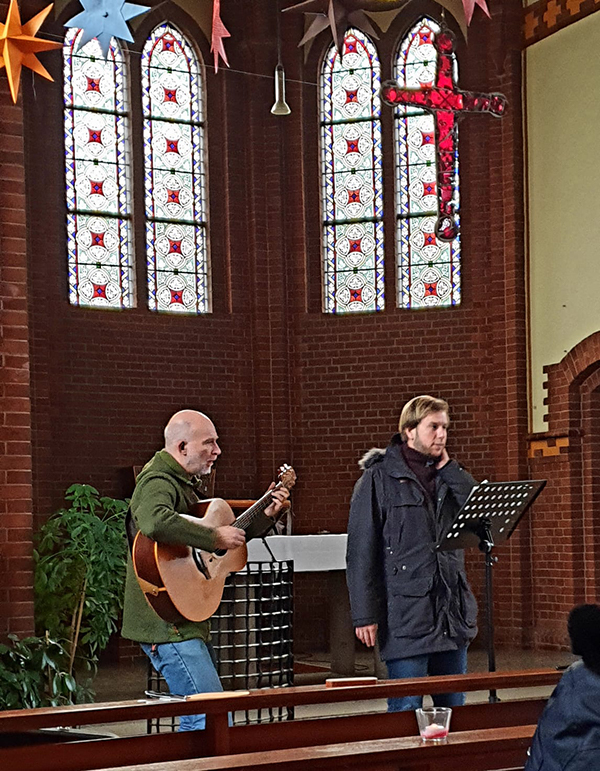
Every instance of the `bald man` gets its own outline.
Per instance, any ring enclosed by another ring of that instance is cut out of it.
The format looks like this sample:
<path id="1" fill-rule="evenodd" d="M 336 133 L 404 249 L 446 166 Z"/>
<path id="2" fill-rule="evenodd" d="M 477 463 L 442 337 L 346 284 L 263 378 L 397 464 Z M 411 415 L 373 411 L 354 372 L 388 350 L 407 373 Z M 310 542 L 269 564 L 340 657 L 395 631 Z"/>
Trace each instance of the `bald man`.
<path id="1" fill-rule="evenodd" d="M 186 545 L 208 551 L 235 548 L 245 544 L 245 531 L 229 525 L 211 528 L 182 516 L 200 499 L 195 488 L 198 476 L 208 474 L 221 452 L 215 426 L 205 414 L 191 410 L 182 410 L 171 417 L 165 429 L 165 446 L 144 467 L 138 477 L 130 508 L 135 526 L 145 535 L 159 542 Z M 177 624 L 169 623 L 158 616 L 146 600 L 137 580 L 129 556 L 127 570 L 122 636 L 139 642 L 156 670 L 163 675 L 172 694 L 183 694 L 223 691 L 214 664 L 214 655 L 209 642 L 210 634 L 209 621 L 193 622 L 182 618 Z M 204 729 L 205 715 L 181 716 L 179 731 Z M 285 487 L 273 492 L 273 503 L 263 512 L 270 517 L 275 517 L 289 494 Z"/>

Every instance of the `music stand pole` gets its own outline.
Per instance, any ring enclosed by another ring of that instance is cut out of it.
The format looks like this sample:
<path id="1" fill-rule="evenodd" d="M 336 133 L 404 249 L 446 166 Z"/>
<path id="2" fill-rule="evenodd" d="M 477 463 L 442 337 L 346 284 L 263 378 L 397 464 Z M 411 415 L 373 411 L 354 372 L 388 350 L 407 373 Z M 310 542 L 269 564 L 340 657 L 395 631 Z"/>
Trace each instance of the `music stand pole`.
<path id="1" fill-rule="evenodd" d="M 496 559 L 492 554 L 494 543 L 490 519 L 482 518 L 479 522 L 475 530 L 476 535 L 480 538 L 480 542 L 478 546 L 479 550 L 483 552 L 485 556 L 485 579 L 487 646 L 488 660 L 488 669 L 491 673 L 496 671 L 495 650 L 495 635 L 493 611 L 493 575 L 492 568 Z M 496 703 L 500 701 L 497 695 L 497 691 L 493 688 L 489 693 L 488 701 L 491 703 Z"/>

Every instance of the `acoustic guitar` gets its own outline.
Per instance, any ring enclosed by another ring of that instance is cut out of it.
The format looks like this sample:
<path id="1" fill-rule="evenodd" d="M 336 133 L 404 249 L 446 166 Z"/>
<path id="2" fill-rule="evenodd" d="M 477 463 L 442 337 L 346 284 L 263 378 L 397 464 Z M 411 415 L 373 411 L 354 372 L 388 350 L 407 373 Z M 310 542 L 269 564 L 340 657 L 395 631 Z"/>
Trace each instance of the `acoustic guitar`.
<path id="1" fill-rule="evenodd" d="M 230 573 L 241 570 L 247 563 L 247 548 L 245 544 L 234 549 L 209 552 L 184 545 L 159 543 L 138 531 L 133 542 L 132 555 L 134 569 L 139 583 L 149 604 L 160 617 L 171 623 L 176 623 L 183 618 L 197 622 L 206 620 L 215 613 L 221 601 L 225 580 Z M 237 518 L 226 501 L 219 498 L 206 499 L 195 504 L 190 513 L 179 515 L 195 522 L 211 528 L 227 525 L 232 525 L 247 532 L 257 519 L 272 502 L 272 492 L 283 487 L 290 490 L 296 482 L 296 474 L 291 466 L 283 465 L 280 470 L 277 484 Z"/>

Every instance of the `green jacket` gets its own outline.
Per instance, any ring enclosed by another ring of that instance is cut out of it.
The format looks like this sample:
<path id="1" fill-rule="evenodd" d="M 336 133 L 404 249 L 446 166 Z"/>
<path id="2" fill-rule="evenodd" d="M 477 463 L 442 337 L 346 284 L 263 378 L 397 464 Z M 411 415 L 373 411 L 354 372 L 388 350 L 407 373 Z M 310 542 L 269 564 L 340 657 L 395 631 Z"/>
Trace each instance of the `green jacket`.
<path id="1" fill-rule="evenodd" d="M 190 476 L 168 452 L 161 450 L 146 464 L 138 476 L 135 490 L 131 502 L 131 512 L 136 526 L 142 533 L 162 543 L 184 544 L 209 551 L 215 550 L 215 531 L 190 522 L 178 514 L 188 512 L 191 505 L 198 501 Z M 137 581 L 129 554 L 127 568 L 122 633 L 125 638 L 149 644 L 180 641 L 196 638 L 208 641 L 210 634 L 209 621 L 195 622 L 183 620 L 175 625 L 165 621 L 158 616 L 147 601 Z"/>

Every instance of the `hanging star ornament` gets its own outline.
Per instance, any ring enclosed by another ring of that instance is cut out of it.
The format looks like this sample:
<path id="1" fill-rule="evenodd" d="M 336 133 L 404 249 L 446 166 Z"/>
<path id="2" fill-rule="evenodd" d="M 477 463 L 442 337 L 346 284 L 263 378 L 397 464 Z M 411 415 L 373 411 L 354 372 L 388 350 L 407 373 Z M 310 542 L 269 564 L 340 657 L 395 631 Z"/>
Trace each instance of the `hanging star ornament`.
<path id="1" fill-rule="evenodd" d="M 53 6 L 52 3 L 22 26 L 17 0 L 11 0 L 5 23 L 0 25 L 0 68 L 5 66 L 12 99 L 16 104 L 19 89 L 21 70 L 24 65 L 49 80 L 54 80 L 34 54 L 38 52 L 61 48 L 63 44 L 40 39 L 35 36 Z"/>
<path id="2" fill-rule="evenodd" d="M 121 0 L 79 0 L 84 10 L 65 23 L 65 27 L 74 27 L 82 29 L 83 33 L 79 40 L 77 48 L 81 48 L 92 39 L 96 38 L 100 45 L 103 56 L 107 57 L 110 47 L 110 41 L 113 37 L 133 43 L 133 38 L 126 22 L 150 10 L 150 8 Z"/>
<path id="3" fill-rule="evenodd" d="M 340 51 L 342 42 L 349 27 L 356 27 L 372 37 L 379 38 L 370 20 L 378 14 L 398 10 L 408 5 L 411 0 L 302 0 L 304 1 L 288 7 L 282 11 L 295 11 L 315 16 L 299 44 L 301 46 L 311 41 L 323 30 L 330 26 L 336 48 Z M 441 5 L 451 11 L 465 32 L 466 28 L 465 21 L 470 24 L 475 5 L 479 5 L 489 17 L 486 0 L 435 0 Z"/>
<path id="4" fill-rule="evenodd" d="M 474 11 L 475 5 L 479 6 L 486 15 L 491 18 L 487 5 L 486 0 L 462 0 L 466 18 L 468 24 L 470 24 Z"/>
<path id="5" fill-rule="evenodd" d="M 282 10 L 285 12 L 292 11 L 315 14 L 315 17 L 299 44 L 301 46 L 313 39 L 323 30 L 330 26 L 336 47 L 339 51 L 346 32 L 349 27 L 355 27 L 378 40 L 378 35 L 365 11 L 388 11 L 405 5 L 409 0 L 306 0 Z"/>
<path id="6" fill-rule="evenodd" d="M 211 43 L 211 51 L 214 56 L 214 69 L 216 74 L 218 71 L 219 56 L 223 59 L 224 63 L 229 66 L 224 46 L 223 39 L 231 36 L 221 20 L 220 13 L 220 0 L 213 0 L 212 30 Z"/>

